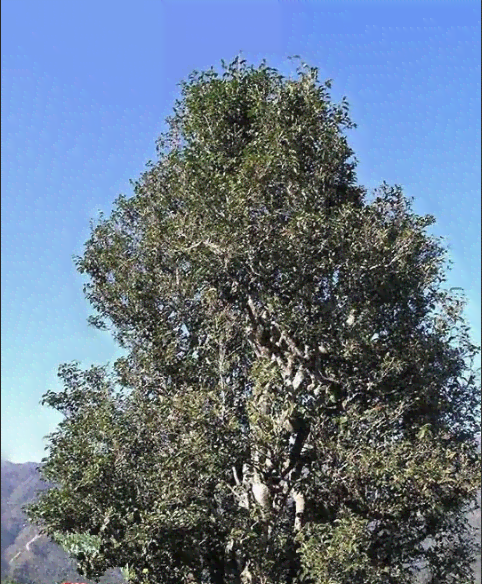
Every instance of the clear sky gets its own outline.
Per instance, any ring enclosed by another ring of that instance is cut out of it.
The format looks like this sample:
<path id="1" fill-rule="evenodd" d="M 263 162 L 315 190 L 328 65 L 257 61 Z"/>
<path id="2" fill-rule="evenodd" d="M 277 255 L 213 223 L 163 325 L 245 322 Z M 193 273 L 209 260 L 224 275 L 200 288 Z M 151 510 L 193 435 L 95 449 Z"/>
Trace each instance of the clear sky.
<path id="1" fill-rule="evenodd" d="M 239 54 L 255 64 L 265 57 L 269 64 L 288 74 L 293 67 L 287 57 L 297 55 L 320 68 L 320 78 L 332 78 L 334 99 L 347 95 L 358 128 L 350 140 L 360 162 L 359 181 L 371 188 L 384 180 L 404 185 L 407 194 L 416 198 L 416 211 L 437 216 L 436 233 L 447 237 L 455 264 L 449 285 L 464 287 L 470 301 L 467 312 L 476 340 L 480 343 L 480 9 L 477 1 L 304 1 L 224 1 L 101 0 L 4 0 L 2 4 L 2 119 L 1 150 L 2 154 L 1 383 L 2 456 L 14 462 L 39 461 L 44 455 L 43 436 L 54 429 L 60 418 L 38 404 L 44 391 L 57 387 L 57 364 L 75 359 L 86 365 L 114 360 L 118 352 L 108 336 L 87 327 L 88 306 L 82 294 L 82 279 L 75 271 L 70 256 L 80 252 L 89 232 L 89 221 L 101 209 L 108 212 L 118 193 L 131 194 L 128 180 L 138 178 L 148 159 L 155 159 L 155 142 L 177 95 L 177 83 L 194 69 L 203 70 Z"/>

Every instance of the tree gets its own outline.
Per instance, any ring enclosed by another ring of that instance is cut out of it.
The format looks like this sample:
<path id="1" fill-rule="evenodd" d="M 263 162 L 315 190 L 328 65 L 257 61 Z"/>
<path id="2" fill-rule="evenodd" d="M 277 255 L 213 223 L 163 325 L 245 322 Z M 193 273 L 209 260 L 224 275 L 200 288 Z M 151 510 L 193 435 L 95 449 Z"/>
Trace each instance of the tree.
<path id="1" fill-rule="evenodd" d="M 435 218 L 417 215 L 400 187 L 384 184 L 370 195 L 356 182 L 356 163 L 345 132 L 353 128 L 346 101 L 334 105 L 329 94 L 330 82 L 319 83 L 317 69 L 301 65 L 295 78 L 286 78 L 264 63 L 255 68 L 239 58 L 217 71 L 194 72 L 182 87 L 166 132 L 158 141 L 158 157 L 133 185 L 133 197 L 119 197 L 109 217 L 101 216 L 76 263 L 80 273 L 89 277 L 84 292 L 96 312 L 90 324 L 110 332 L 127 354 L 112 366 L 81 371 L 77 363 L 60 367 L 64 391 L 46 393 L 43 401 L 66 416 L 51 439 L 42 473 L 57 485 L 30 507 L 29 514 L 49 535 L 88 534 L 100 542 L 93 553 L 76 553 L 85 575 L 96 577 L 109 567 L 128 565 L 134 582 L 155 582 L 371 584 L 416 582 L 418 567 L 427 565 L 434 583 L 471 583 L 470 565 L 476 551 L 462 510 L 474 503 L 480 480 L 475 434 L 479 429 L 479 380 L 472 361 L 477 354 L 462 314 L 464 298 L 444 287 L 447 258 L 442 241 L 427 232 Z"/>

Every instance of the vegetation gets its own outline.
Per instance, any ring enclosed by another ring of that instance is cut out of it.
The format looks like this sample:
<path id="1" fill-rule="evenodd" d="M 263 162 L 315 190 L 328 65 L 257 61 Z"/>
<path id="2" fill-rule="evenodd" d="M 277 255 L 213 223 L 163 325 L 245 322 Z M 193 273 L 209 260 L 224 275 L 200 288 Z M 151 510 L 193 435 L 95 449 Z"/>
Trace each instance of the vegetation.
<path id="1" fill-rule="evenodd" d="M 463 511 L 474 504 L 480 481 L 480 460 L 475 439 L 479 426 L 479 381 L 472 361 L 477 352 L 462 314 L 464 298 L 443 286 L 448 265 L 443 244 L 428 232 L 435 218 L 417 215 L 400 187 L 384 184 L 370 195 L 357 183 L 354 156 L 345 133 L 353 127 L 346 102 L 332 103 L 328 83 L 319 83 L 317 69 L 302 65 L 292 80 L 265 65 L 249 66 L 238 57 L 221 72 L 194 72 L 183 85 L 166 133 L 158 141 L 158 157 L 133 185 L 133 197 L 119 197 L 109 217 L 101 216 L 76 263 L 80 273 L 88 276 L 85 293 L 96 313 L 90 324 L 110 332 L 127 354 L 110 366 L 82 370 L 76 362 L 59 367 L 64 390 L 47 392 L 42 401 L 65 416 L 51 439 L 42 474 L 56 486 L 28 508 L 29 517 L 58 541 L 69 541 L 82 573 L 95 579 L 108 568 L 123 566 L 134 583 L 403 584 L 416 581 L 419 566 L 430 569 L 432 583 L 470 583 L 475 549 Z M 91 538 L 83 548 L 79 534 Z"/>

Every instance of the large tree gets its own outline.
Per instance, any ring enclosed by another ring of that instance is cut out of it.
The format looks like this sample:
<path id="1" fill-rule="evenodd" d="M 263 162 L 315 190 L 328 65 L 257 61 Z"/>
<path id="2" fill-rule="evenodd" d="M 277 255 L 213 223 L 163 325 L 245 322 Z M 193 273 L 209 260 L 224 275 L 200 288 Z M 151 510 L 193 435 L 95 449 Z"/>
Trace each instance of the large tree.
<path id="1" fill-rule="evenodd" d="M 76 266 L 88 279 L 84 292 L 96 312 L 90 323 L 111 332 L 126 354 L 112 366 L 83 371 L 75 364 L 61 366 L 64 391 L 46 393 L 44 402 L 65 415 L 51 439 L 42 474 L 56 485 L 29 508 L 30 517 L 57 539 L 88 533 L 98 545 L 75 553 L 84 572 L 93 578 L 109 567 L 128 565 L 133 582 L 169 583 L 402 584 L 416 581 L 419 567 L 428 567 L 433 583 L 471 583 L 470 565 L 476 553 L 463 512 L 474 503 L 481 478 L 475 435 L 479 430 L 479 382 L 472 362 L 477 353 L 462 313 L 463 297 L 445 288 L 446 252 L 442 242 L 428 232 L 435 218 L 416 215 L 400 187 L 384 185 L 369 195 L 357 182 L 353 155 L 345 133 L 353 127 L 346 102 L 334 104 L 316 69 L 301 65 L 292 79 L 263 64 L 254 68 L 238 57 L 222 71 L 194 72 L 183 85 L 166 133 L 158 141 L 158 157 L 133 185 L 133 197 L 119 197 L 109 217 L 100 216 Z"/>

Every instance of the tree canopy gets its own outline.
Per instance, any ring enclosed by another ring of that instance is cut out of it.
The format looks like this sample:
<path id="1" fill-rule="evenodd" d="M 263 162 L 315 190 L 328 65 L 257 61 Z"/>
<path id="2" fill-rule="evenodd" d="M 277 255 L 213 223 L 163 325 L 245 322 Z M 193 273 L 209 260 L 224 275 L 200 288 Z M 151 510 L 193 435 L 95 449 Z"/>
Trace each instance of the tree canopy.
<path id="1" fill-rule="evenodd" d="M 478 351 L 463 315 L 464 297 L 446 288 L 447 254 L 442 241 L 429 233 L 434 217 L 417 215 L 401 187 L 383 184 L 370 195 L 356 180 L 356 160 L 346 137 L 353 127 L 346 101 L 332 103 L 329 82 L 320 83 L 317 68 L 301 65 L 290 79 L 264 63 L 252 67 L 239 57 L 218 71 L 194 72 L 182 86 L 166 131 L 157 142 L 158 157 L 133 185 L 133 197 L 119 196 L 110 215 L 98 218 L 76 266 L 87 278 L 85 294 L 95 311 L 90 324 L 110 332 L 126 353 L 112 365 L 82 370 L 77 362 L 59 367 L 64 390 L 47 392 L 42 401 L 65 415 L 56 432 L 51 435 L 42 473 L 56 485 L 29 508 L 29 517 L 59 541 L 77 534 L 89 535 L 92 545 L 74 552 L 87 577 L 97 577 L 110 567 L 128 566 L 132 582 L 236 584 L 404 584 L 417 581 L 419 567 L 427 567 L 432 583 L 470 583 L 475 547 L 463 512 L 474 503 L 480 483 L 480 459 L 474 434 L 480 430 L 480 382 L 472 362 Z"/>

